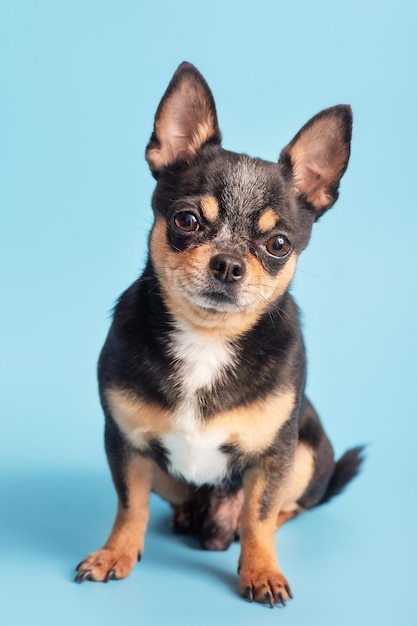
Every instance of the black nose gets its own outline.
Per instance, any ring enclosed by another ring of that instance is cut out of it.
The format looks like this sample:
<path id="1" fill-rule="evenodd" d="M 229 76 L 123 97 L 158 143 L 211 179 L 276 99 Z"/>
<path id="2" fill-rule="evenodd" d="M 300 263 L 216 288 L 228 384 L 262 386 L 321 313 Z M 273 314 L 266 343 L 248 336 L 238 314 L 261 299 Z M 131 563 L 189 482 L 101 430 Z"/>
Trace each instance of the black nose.
<path id="1" fill-rule="evenodd" d="M 230 283 L 238 281 L 243 278 L 246 270 L 243 260 L 226 254 L 219 254 L 211 258 L 210 264 L 210 268 L 214 277 L 218 280 L 225 283 Z"/>

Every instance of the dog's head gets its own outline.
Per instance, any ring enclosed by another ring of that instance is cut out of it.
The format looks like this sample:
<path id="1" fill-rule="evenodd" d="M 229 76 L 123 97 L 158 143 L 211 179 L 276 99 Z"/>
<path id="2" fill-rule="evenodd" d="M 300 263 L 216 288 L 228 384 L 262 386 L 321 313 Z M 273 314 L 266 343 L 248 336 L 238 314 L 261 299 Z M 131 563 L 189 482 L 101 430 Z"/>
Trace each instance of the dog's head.
<path id="1" fill-rule="evenodd" d="M 313 223 L 337 200 L 339 182 L 346 169 L 349 157 L 352 119 L 350 106 L 341 105 L 322 111 L 308 122 L 281 153 L 278 164 L 224 150 L 221 146 L 221 138 L 213 96 L 203 77 L 191 64 L 183 63 L 177 69 L 157 110 L 153 132 L 146 151 L 146 157 L 157 183 L 153 199 L 155 218 L 150 240 L 151 259 L 160 283 L 164 298 L 173 316 L 198 326 L 212 328 L 224 324 L 237 332 L 251 325 L 268 308 L 275 305 L 287 290 L 294 274 L 298 256 L 307 245 Z"/>

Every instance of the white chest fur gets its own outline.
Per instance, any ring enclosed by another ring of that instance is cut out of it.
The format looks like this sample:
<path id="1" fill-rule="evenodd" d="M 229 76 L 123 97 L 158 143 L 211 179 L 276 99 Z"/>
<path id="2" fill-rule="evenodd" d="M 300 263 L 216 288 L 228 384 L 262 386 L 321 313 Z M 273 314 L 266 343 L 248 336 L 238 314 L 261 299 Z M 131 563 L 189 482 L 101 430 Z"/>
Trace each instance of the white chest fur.
<path id="1" fill-rule="evenodd" d="M 196 485 L 201 485 L 206 483 L 213 484 L 219 483 L 226 477 L 228 469 L 228 457 L 219 447 L 227 440 L 227 433 L 219 431 L 204 434 L 197 431 L 193 432 L 177 431 L 164 435 L 163 444 L 169 454 L 169 468 L 172 473 Z"/>
<path id="2" fill-rule="evenodd" d="M 219 448 L 227 441 L 228 433 L 220 430 L 208 430 L 201 418 L 198 402 L 197 392 L 202 389 L 209 391 L 224 374 L 225 368 L 233 364 L 233 353 L 228 342 L 218 337 L 207 337 L 184 325 L 178 325 L 171 346 L 171 353 L 177 364 L 177 382 L 181 390 L 182 401 L 175 414 L 171 431 L 163 436 L 163 444 L 168 452 L 170 467 L 170 471 L 197 485 L 218 482 L 227 475 L 227 456 Z"/>
<path id="3" fill-rule="evenodd" d="M 188 398 L 201 388 L 210 388 L 223 374 L 225 367 L 232 364 L 232 351 L 228 342 L 222 338 L 217 336 L 211 337 L 197 332 L 189 326 L 184 324 L 178 324 L 171 345 L 171 354 L 179 367 L 179 381 L 184 399 Z"/>

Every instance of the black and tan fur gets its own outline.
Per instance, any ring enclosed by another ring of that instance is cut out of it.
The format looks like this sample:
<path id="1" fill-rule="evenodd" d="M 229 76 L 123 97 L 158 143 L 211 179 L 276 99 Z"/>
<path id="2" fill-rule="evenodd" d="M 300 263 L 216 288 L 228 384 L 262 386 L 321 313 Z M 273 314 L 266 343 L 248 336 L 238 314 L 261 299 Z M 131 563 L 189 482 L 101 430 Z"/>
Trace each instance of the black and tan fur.
<path id="1" fill-rule="evenodd" d="M 359 447 L 348 452 L 337 463 L 314 408 L 304 394 L 306 364 L 296 305 L 288 291 L 298 258 L 308 243 L 313 223 L 337 200 L 340 179 L 346 169 L 350 152 L 351 110 L 343 104 L 323 111 L 307 123 L 283 151 L 277 164 L 223 150 L 212 93 L 195 67 L 185 62 L 178 68 L 158 108 L 146 156 L 157 183 L 153 198 L 154 224 L 150 235 L 148 263 L 141 277 L 121 296 L 99 362 L 100 395 L 106 419 L 105 446 L 119 500 L 115 525 L 103 549 L 88 556 L 78 567 L 77 580 L 105 581 L 127 576 L 144 550 L 149 496 L 153 489 L 174 506 L 173 530 L 199 535 L 204 549 L 226 549 L 237 536 L 241 540 L 240 593 L 249 599 L 270 604 L 285 603 L 291 596 L 290 586 L 280 570 L 275 550 L 275 530 L 285 521 L 339 493 L 357 472 L 361 460 Z"/>

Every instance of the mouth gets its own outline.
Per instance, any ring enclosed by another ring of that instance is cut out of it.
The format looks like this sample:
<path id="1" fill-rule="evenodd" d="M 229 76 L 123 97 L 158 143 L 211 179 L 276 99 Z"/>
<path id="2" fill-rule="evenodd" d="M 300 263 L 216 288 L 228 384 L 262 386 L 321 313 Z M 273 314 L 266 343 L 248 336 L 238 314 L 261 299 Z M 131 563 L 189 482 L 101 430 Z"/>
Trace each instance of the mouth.
<path id="1" fill-rule="evenodd" d="M 241 310 L 236 298 L 229 294 L 217 291 L 196 291 L 191 293 L 187 293 L 187 296 L 193 305 L 211 312 L 226 313 L 236 312 Z"/>

